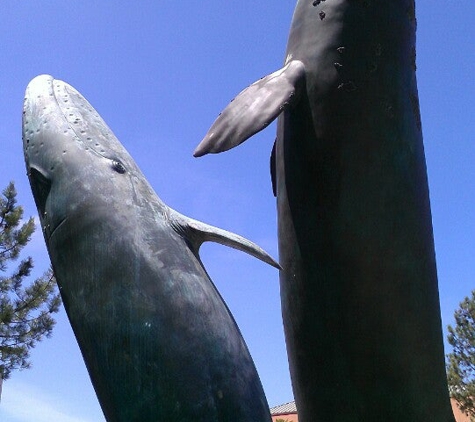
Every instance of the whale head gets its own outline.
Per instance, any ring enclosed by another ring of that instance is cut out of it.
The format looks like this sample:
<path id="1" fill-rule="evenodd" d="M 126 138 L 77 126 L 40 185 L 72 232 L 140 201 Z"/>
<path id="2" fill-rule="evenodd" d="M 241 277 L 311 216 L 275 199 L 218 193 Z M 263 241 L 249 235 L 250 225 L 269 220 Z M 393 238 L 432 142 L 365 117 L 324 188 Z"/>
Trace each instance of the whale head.
<path id="1" fill-rule="evenodd" d="M 152 194 L 152 189 L 148 184 L 132 158 L 96 111 L 82 95 L 70 85 L 49 75 L 39 75 L 31 81 L 26 90 L 23 111 L 23 143 L 27 172 L 46 238 L 50 237 L 56 228 L 77 212 L 86 213 L 94 206 L 95 216 L 101 210 L 106 213 L 117 211 L 117 198 L 132 202 L 132 198 L 137 198 L 137 193 L 144 190 L 148 194 Z"/>

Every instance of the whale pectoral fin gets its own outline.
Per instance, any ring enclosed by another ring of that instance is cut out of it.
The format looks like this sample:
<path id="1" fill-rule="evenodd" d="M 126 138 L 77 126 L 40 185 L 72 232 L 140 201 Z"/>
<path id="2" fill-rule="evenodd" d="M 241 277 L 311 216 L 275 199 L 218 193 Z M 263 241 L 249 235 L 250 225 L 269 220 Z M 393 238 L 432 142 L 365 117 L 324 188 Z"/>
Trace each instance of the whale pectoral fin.
<path id="1" fill-rule="evenodd" d="M 175 211 L 171 210 L 170 221 L 175 231 L 185 238 L 195 255 L 199 256 L 199 249 L 202 244 L 207 241 L 211 241 L 243 251 L 278 269 L 281 269 L 280 265 L 266 252 L 256 244 L 239 235 L 207 224 L 187 217 Z"/>
<path id="2" fill-rule="evenodd" d="M 297 60 L 292 60 L 281 69 L 257 81 L 244 90 L 226 107 L 213 124 L 204 138 L 194 151 L 194 156 L 199 157 L 209 153 L 223 152 L 240 144 L 250 137 L 268 126 L 286 107 L 297 102 L 305 80 L 305 69 L 303 63 Z"/>

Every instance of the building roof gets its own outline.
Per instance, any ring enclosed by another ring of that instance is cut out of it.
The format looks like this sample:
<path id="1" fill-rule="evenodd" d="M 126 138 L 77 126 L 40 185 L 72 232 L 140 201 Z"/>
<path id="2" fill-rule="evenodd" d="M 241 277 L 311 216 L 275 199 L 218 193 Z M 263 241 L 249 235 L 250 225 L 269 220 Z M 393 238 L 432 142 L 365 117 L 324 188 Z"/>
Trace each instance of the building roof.
<path id="1" fill-rule="evenodd" d="M 293 413 L 297 413 L 297 411 L 295 401 L 293 401 L 273 407 L 270 409 L 271 415 L 276 415 Z"/>
<path id="2" fill-rule="evenodd" d="M 270 412 L 272 416 L 276 416 L 288 414 L 297 414 L 297 408 L 296 410 L 295 400 L 287 403 L 276 406 L 270 408 Z M 455 416 L 455 420 L 458 422 L 470 422 L 470 417 L 461 412 L 457 405 L 455 400 L 452 397 L 451 402 L 453 411 Z"/>

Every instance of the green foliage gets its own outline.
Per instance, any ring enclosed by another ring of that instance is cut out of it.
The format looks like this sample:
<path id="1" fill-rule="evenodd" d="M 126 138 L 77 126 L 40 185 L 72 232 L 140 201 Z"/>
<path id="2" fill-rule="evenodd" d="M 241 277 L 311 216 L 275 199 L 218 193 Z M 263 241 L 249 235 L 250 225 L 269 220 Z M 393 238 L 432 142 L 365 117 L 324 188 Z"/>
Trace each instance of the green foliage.
<path id="1" fill-rule="evenodd" d="M 460 304 L 460 308 L 455 311 L 455 327 L 448 325 L 448 341 L 453 349 L 452 353 L 447 355 L 447 371 L 448 383 L 451 396 L 456 400 L 460 409 L 465 413 L 470 416 L 472 421 L 475 420 L 475 290 L 471 292 L 471 297 L 466 297 Z"/>
<path id="2" fill-rule="evenodd" d="M 12 370 L 30 368 L 30 350 L 45 337 L 50 337 L 55 323 L 52 314 L 58 311 L 61 301 L 57 292 L 55 279 L 51 270 L 27 285 L 23 284 L 30 275 L 33 265 L 33 260 L 29 257 L 21 261 L 9 276 L 0 276 L 0 380 L 9 378 Z M 3 192 L 0 198 L 0 273 L 6 273 L 11 267 L 13 261 L 17 260 L 23 247 L 28 243 L 35 229 L 34 221 L 32 217 L 26 222 L 22 223 L 23 211 L 22 207 L 16 204 L 16 191 L 12 181 Z"/>

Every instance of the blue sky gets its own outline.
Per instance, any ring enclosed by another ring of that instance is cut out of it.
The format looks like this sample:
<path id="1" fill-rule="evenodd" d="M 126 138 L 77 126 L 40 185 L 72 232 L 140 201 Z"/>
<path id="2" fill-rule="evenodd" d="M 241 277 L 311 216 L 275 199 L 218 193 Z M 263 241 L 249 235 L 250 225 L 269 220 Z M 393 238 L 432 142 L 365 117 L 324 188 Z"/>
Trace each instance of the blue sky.
<path id="1" fill-rule="evenodd" d="M 135 1 L 27 1 L 3 0 L 0 18 L 0 144 L 2 148 L 0 182 L 1 189 L 11 180 L 16 181 L 19 203 L 24 206 L 26 216 L 37 215 L 25 173 L 21 143 L 21 112 L 23 95 L 28 81 L 40 73 L 48 73 L 73 85 L 93 104 L 137 162 L 161 198 L 170 206 L 185 214 L 246 236 L 277 257 L 276 215 L 269 174 L 269 156 L 275 136 L 274 124 L 241 147 L 222 155 L 193 159 L 192 152 L 220 111 L 239 91 L 260 77 L 281 67 L 291 18 L 296 1 L 284 0 L 280 2 L 244 0 L 237 2 L 190 0 L 185 2 L 141 0 Z M 419 0 L 417 4 L 418 26 L 417 71 L 437 256 L 443 325 L 451 324 L 453 312 L 460 302 L 475 286 L 475 225 L 473 220 L 475 167 L 475 99 L 475 3 L 471 0 L 449 0 L 442 2 Z M 203 262 L 234 315 L 253 356 L 271 406 L 291 400 L 292 396 L 282 329 L 277 271 L 242 253 L 217 245 L 205 244 L 202 249 Z M 12 373 L 12 378 L 4 383 L 0 413 L 1 422 L 95 422 L 104 420 L 73 335 L 63 310 L 52 338 L 41 343 L 32 353 L 33 369 Z M 25 251 L 36 261 L 36 276 L 49 266 L 42 237 L 38 231 Z"/>

